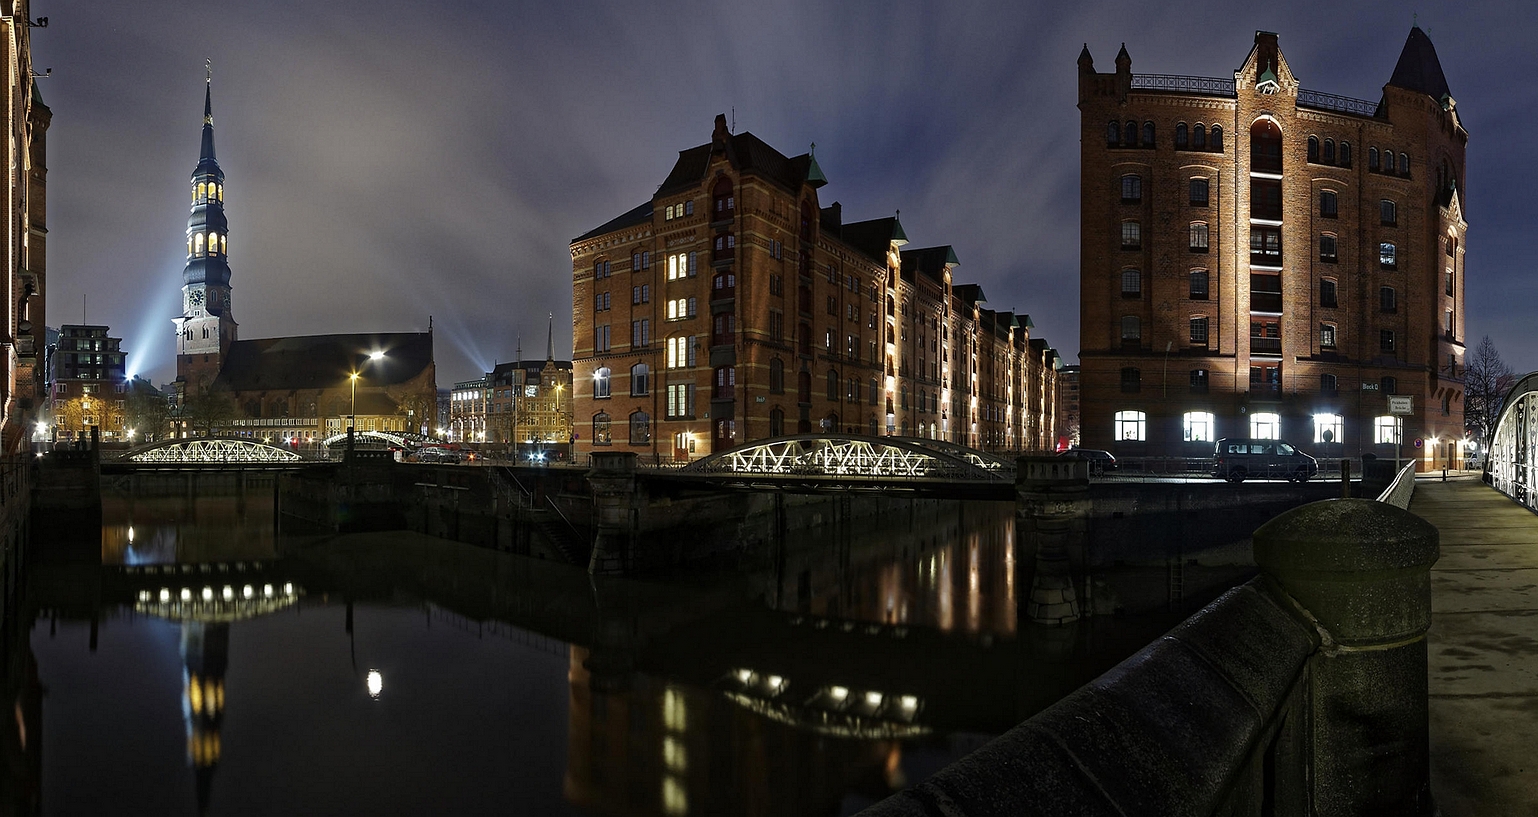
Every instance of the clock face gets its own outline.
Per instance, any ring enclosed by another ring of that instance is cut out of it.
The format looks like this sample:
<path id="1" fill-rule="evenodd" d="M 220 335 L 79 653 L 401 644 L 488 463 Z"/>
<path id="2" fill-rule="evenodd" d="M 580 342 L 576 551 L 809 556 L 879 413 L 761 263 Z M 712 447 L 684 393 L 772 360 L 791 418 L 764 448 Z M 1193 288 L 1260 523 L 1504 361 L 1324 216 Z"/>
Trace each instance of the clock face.
<path id="1" fill-rule="evenodd" d="M 525 388 L 525 396 L 532 398 L 538 396 L 538 386 L 534 385 L 527 385 Z"/>
<path id="2" fill-rule="evenodd" d="M 194 290 L 188 295 L 189 304 L 194 307 L 202 306 L 204 299 L 204 292 L 201 290 Z"/>

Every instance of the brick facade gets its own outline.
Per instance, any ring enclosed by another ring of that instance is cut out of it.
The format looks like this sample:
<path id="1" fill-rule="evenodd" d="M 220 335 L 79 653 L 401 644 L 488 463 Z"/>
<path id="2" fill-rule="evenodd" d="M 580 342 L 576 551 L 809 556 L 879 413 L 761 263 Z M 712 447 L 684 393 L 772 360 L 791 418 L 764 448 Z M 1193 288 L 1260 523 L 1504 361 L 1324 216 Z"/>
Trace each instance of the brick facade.
<path id="1" fill-rule="evenodd" d="M 1233 80 L 1134 74 L 1124 47 L 1111 74 L 1096 73 L 1087 49 L 1080 55 L 1081 165 L 1081 331 L 1082 445 L 1126 456 L 1210 456 L 1217 437 L 1279 436 L 1320 457 L 1396 456 L 1388 421 L 1388 393 L 1412 396 L 1414 412 L 1402 420 L 1403 455 L 1437 466 L 1461 456 L 1464 329 L 1464 235 L 1461 185 L 1467 136 L 1429 40 L 1415 28 L 1380 103 L 1351 100 L 1301 89 L 1271 34 L 1263 31 Z"/>
<path id="2" fill-rule="evenodd" d="M 677 164 L 651 200 L 573 241 L 574 421 L 578 456 L 611 446 L 636 451 L 649 461 L 694 459 L 750 441 L 800 433 L 915 435 L 1001 450 L 1034 450 L 1052 445 L 1055 351 L 1029 337 L 1029 318 L 985 309 L 980 288 L 951 286 L 957 256 L 948 246 L 911 250 L 897 218 L 844 223 L 839 203 L 821 206 L 818 190 L 827 183 L 810 153 L 788 158 L 750 134 L 731 134 L 719 116 L 710 143 L 681 152 Z"/>

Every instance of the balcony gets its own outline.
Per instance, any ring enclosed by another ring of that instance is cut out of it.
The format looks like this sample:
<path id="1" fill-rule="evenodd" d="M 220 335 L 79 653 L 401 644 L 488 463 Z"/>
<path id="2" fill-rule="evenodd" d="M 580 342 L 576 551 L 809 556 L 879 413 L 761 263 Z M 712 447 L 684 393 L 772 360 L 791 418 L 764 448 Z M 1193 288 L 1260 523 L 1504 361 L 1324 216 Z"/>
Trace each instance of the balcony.
<path id="1" fill-rule="evenodd" d="M 1257 250 L 1252 248 L 1250 255 L 1250 262 L 1251 266 L 1265 267 L 1282 267 L 1282 254 L 1280 249 L 1268 250 Z"/>
<path id="2" fill-rule="evenodd" d="M 1258 354 L 1281 355 L 1281 338 L 1254 337 L 1250 337 L 1251 354 Z"/>

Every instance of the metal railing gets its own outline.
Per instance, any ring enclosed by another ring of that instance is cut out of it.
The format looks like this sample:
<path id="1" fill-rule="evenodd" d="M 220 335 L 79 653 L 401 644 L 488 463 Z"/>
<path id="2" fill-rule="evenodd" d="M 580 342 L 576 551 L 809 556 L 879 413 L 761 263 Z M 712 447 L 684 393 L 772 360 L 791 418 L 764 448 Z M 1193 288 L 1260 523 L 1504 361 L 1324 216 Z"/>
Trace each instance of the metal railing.
<path id="1" fill-rule="evenodd" d="M 1400 469 L 1394 480 L 1380 495 L 1376 497 L 1376 501 L 1386 503 L 1407 510 L 1412 499 L 1415 485 L 1416 461 L 1412 460 Z"/>
<path id="2" fill-rule="evenodd" d="M 1300 88 L 1298 92 L 1297 105 L 1301 107 L 1347 113 L 1371 117 L 1376 115 L 1379 103 Z"/>
<path id="3" fill-rule="evenodd" d="M 1178 75 L 1150 74 L 1132 74 L 1130 87 L 1134 90 L 1146 90 L 1165 91 L 1232 98 L 1236 96 L 1235 83 L 1233 79 Z"/>

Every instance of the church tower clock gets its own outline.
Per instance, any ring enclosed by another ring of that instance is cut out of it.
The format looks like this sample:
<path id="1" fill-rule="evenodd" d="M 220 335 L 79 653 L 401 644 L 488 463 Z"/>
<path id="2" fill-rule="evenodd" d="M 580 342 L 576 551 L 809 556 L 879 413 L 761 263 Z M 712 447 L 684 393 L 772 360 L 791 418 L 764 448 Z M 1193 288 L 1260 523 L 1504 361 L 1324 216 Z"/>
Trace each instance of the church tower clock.
<path id="1" fill-rule="evenodd" d="M 215 158 L 211 96 L 211 69 L 207 79 L 200 159 L 191 177 L 191 209 L 187 229 L 187 260 L 183 275 L 182 314 L 173 320 L 177 326 L 177 375 L 186 394 L 195 393 L 210 384 L 218 374 L 230 346 L 237 338 L 237 325 L 233 317 L 228 259 L 228 228 L 223 208 L 224 194 L 224 175 Z"/>

